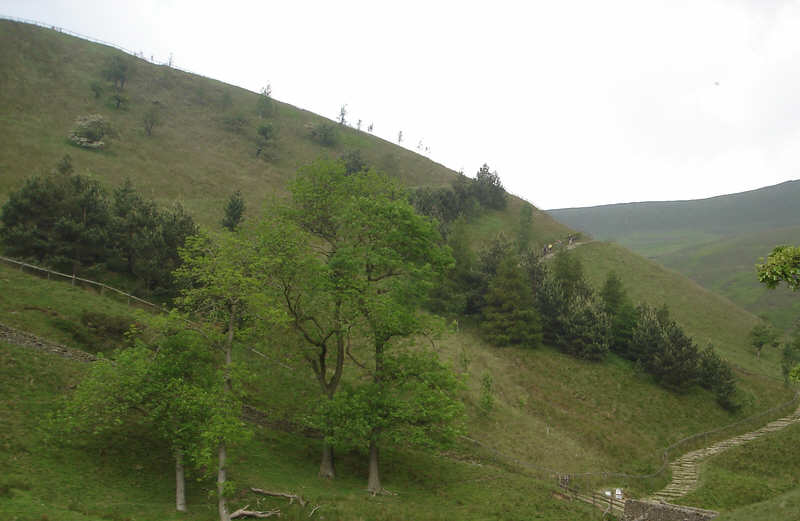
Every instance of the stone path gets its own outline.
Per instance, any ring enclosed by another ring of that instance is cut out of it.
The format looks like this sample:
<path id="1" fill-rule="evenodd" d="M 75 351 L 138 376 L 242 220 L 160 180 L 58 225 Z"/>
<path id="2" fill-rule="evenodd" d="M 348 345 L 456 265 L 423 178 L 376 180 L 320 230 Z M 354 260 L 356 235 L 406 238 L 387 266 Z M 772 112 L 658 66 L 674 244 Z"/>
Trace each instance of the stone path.
<path id="1" fill-rule="evenodd" d="M 672 481 L 662 490 L 652 495 L 650 499 L 657 501 L 672 502 L 696 488 L 698 483 L 699 472 L 698 468 L 701 461 L 709 457 L 720 453 L 726 450 L 743 444 L 772 432 L 782 429 L 792 424 L 800 423 L 800 406 L 796 411 L 790 415 L 771 422 L 757 430 L 715 443 L 707 447 L 690 452 L 670 463 L 672 474 Z"/>
<path id="2" fill-rule="evenodd" d="M 0 323 L 0 340 L 12 344 L 20 346 L 39 350 L 55 354 L 62 357 L 84 362 L 91 362 L 96 360 L 95 356 L 89 353 L 73 348 L 46 340 L 29 333 L 15 329 Z"/>

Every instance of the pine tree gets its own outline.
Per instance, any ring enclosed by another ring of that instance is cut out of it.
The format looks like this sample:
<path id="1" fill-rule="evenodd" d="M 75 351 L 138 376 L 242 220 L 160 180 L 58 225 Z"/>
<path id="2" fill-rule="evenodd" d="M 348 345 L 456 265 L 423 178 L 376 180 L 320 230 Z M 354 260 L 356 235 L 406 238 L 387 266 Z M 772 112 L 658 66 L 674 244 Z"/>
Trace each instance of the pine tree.
<path id="1" fill-rule="evenodd" d="M 500 346 L 509 346 L 538 347 L 542 340 L 541 320 L 534 306 L 533 296 L 524 271 L 519 264 L 518 258 L 514 255 L 507 255 L 498 266 L 496 275 L 491 281 L 485 298 L 486 302 L 483 312 L 483 320 L 481 324 L 481 332 L 490 343 Z"/>
<path id="2" fill-rule="evenodd" d="M 241 223 L 245 209 L 245 203 L 239 190 L 238 190 L 231 195 L 225 208 L 225 214 L 221 222 L 222 226 L 231 231 L 235 231 L 239 224 Z"/>

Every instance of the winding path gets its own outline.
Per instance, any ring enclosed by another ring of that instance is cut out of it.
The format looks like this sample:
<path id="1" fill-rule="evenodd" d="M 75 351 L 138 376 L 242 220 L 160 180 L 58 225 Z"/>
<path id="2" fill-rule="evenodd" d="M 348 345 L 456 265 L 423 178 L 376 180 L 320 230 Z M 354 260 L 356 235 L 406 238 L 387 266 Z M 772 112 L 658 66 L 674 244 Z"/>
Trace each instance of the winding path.
<path id="1" fill-rule="evenodd" d="M 800 423 L 800 407 L 792 414 L 771 422 L 757 430 L 715 443 L 707 447 L 690 452 L 670 463 L 670 467 L 672 474 L 672 480 L 666 487 L 648 498 L 655 501 L 672 502 L 693 490 L 697 487 L 699 474 L 699 463 L 703 460 L 726 450 L 743 444 L 796 423 Z"/>

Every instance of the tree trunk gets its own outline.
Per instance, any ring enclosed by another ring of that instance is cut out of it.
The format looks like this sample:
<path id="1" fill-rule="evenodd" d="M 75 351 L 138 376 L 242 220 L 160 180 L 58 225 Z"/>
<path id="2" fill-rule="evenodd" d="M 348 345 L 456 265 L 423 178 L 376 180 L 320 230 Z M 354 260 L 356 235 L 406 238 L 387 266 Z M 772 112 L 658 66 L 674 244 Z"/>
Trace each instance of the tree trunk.
<path id="1" fill-rule="evenodd" d="M 176 511 L 185 512 L 187 511 L 185 494 L 185 476 L 183 462 L 183 455 L 179 449 L 175 454 L 175 467 L 176 489 Z"/>
<path id="2" fill-rule="evenodd" d="M 322 459 L 318 476 L 326 479 L 335 479 L 335 472 L 333 448 L 327 441 L 323 441 L 323 446 Z"/>
<path id="3" fill-rule="evenodd" d="M 217 484 L 219 521 L 230 521 L 230 519 L 227 507 L 225 494 L 226 472 L 226 447 L 223 442 L 219 447 L 218 473 Z"/>
<path id="4" fill-rule="evenodd" d="M 376 440 L 372 439 L 370 442 L 369 469 L 368 480 L 368 491 L 374 494 L 378 494 L 382 492 L 382 488 L 379 475 L 378 445 Z"/>
<path id="5" fill-rule="evenodd" d="M 226 475 L 226 462 L 227 456 L 225 443 L 224 441 L 219 444 L 218 471 L 217 487 L 218 497 L 218 508 L 220 521 L 230 521 L 230 517 L 227 508 L 225 493 Z M 231 378 L 230 374 L 232 361 L 232 345 L 234 338 L 234 331 L 236 320 L 237 304 L 232 303 L 225 346 L 225 362 L 224 377 L 225 389 L 228 394 L 232 391 Z"/>

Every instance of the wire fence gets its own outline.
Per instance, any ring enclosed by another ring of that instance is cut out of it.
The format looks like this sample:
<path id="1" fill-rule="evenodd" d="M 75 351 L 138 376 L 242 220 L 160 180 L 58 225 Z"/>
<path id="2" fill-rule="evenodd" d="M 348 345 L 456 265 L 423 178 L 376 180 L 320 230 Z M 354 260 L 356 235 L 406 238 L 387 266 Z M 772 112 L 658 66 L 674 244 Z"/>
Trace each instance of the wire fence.
<path id="1" fill-rule="evenodd" d="M 171 54 L 167 61 L 160 62 L 151 54 L 149 60 L 143 51 L 136 52 L 111 42 L 106 41 L 69 30 L 62 27 L 35 20 L 0 14 L 0 20 L 4 20 L 32 25 L 52 30 L 88 41 L 114 48 L 125 53 L 153 64 L 157 65 L 166 66 L 182 72 L 210 79 L 215 79 L 203 74 L 176 66 L 173 62 Z"/>

